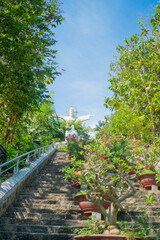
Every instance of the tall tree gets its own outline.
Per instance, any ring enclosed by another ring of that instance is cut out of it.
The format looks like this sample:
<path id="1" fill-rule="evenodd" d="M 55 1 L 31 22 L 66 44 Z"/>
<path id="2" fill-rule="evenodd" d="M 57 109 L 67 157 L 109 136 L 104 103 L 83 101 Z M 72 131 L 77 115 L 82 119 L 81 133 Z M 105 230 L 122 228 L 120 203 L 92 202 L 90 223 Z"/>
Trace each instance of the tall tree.
<path id="1" fill-rule="evenodd" d="M 52 139 L 57 137 L 60 138 L 62 137 L 64 140 L 65 135 L 60 126 L 60 123 L 56 113 L 55 110 L 53 102 L 50 101 L 50 99 L 46 100 L 40 105 L 38 111 L 35 111 L 33 116 L 30 122 L 30 127 L 29 125 L 28 131 L 34 140 L 41 140 L 43 143 L 48 144 Z"/>
<path id="2" fill-rule="evenodd" d="M 143 25 L 142 21 L 138 21 L 141 27 L 141 33 L 133 35 L 129 39 L 125 39 L 125 45 L 123 46 L 120 45 L 117 47 L 118 55 L 115 60 L 111 65 L 112 76 L 109 80 L 111 84 L 109 88 L 114 92 L 114 96 L 110 98 L 105 98 L 105 106 L 117 110 L 124 104 L 126 105 L 140 117 L 144 117 L 145 119 L 144 124 L 150 122 L 150 128 L 152 135 L 152 141 L 159 135 L 160 131 L 160 104 L 159 106 L 160 98 L 160 71 L 159 67 L 160 57 L 160 34 L 159 30 L 160 24 L 160 2 L 157 4 L 155 13 L 150 18 L 151 29 L 150 29 Z"/>
<path id="3" fill-rule="evenodd" d="M 53 82 L 57 74 L 59 74 L 56 69 L 55 56 L 56 50 L 53 49 L 53 45 L 55 44 L 54 33 L 53 31 L 57 24 L 60 24 L 62 20 L 62 16 L 58 4 L 57 0 L 1 0 L 0 3 L 0 80 L 0 110 L 1 114 L 0 121 L 0 130 L 2 134 L 2 139 L 4 142 L 11 143 L 17 121 L 28 111 L 31 111 L 36 108 L 43 99 L 47 97 L 46 82 Z"/>

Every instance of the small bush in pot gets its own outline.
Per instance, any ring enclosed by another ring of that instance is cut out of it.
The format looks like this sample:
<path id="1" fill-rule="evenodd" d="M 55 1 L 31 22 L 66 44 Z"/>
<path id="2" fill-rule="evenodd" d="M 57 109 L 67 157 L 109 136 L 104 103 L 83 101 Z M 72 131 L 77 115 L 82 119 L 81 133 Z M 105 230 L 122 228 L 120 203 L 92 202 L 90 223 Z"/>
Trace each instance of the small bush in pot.
<path id="1" fill-rule="evenodd" d="M 65 169 L 66 174 L 69 176 L 70 174 L 77 179 L 79 183 L 86 186 L 86 190 L 81 190 L 80 194 L 86 194 L 88 200 L 94 203 L 98 208 L 103 217 L 102 227 L 104 235 L 120 234 L 120 229 L 118 229 L 117 220 L 117 215 L 119 210 L 127 210 L 124 205 L 124 201 L 128 198 L 132 197 L 136 192 L 134 185 L 134 181 L 137 177 L 142 168 L 140 165 L 136 166 L 132 151 L 133 149 L 133 140 L 129 140 L 124 137 L 108 137 L 104 136 L 98 140 L 94 140 L 93 142 L 86 146 L 86 151 L 84 160 L 72 160 L 72 168 Z M 103 206 L 103 202 L 104 198 L 111 202 L 107 212 Z"/>
<path id="2" fill-rule="evenodd" d="M 154 144 L 142 144 L 139 139 L 139 143 L 135 138 L 134 141 L 134 145 L 132 151 L 131 149 L 133 161 L 134 165 L 135 163 L 136 168 L 140 170 L 138 178 L 141 182 L 144 187 L 148 187 L 154 185 L 160 186 L 160 140 L 158 137 L 157 140 Z"/>
<path id="3" fill-rule="evenodd" d="M 134 165 L 131 158 L 131 148 L 128 140 L 123 137 L 108 137 L 104 136 L 99 140 L 94 141 L 86 147 L 87 149 L 84 160 L 78 160 L 72 161 L 72 168 L 69 167 L 64 169 L 67 177 L 71 175 L 77 179 L 79 183 L 85 185 L 86 189 L 81 191 L 82 194 L 86 194 L 88 200 L 92 202 L 97 206 L 103 217 L 104 221 L 104 229 L 108 231 L 110 226 L 114 226 L 114 233 L 119 232 L 117 229 L 117 216 L 119 209 L 125 210 L 125 207 L 123 205 L 124 200 L 134 195 L 136 191 L 132 181 L 137 177 L 136 174 L 128 174 L 134 170 Z M 110 207 L 107 213 L 103 205 L 103 199 L 106 199 L 110 201 Z"/>

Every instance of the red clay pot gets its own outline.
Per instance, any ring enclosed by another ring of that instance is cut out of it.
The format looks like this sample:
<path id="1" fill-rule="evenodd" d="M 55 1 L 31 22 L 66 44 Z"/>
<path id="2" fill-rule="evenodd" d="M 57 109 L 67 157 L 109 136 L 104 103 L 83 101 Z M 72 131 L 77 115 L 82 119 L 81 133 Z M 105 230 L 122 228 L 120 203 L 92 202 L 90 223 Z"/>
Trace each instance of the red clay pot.
<path id="1" fill-rule="evenodd" d="M 75 196 L 75 198 L 78 202 L 80 207 L 84 214 L 86 214 L 94 212 L 98 212 L 99 210 L 97 206 L 93 203 L 87 200 L 86 195 L 80 194 L 82 195 L 79 195 Z M 103 206 L 105 209 L 109 209 L 108 208 L 110 204 L 110 201 L 106 200 L 103 200 Z"/>
<path id="2" fill-rule="evenodd" d="M 138 176 L 138 178 L 143 186 L 144 188 L 151 187 L 153 185 L 160 186 L 160 184 L 157 183 L 155 179 L 155 177 L 156 173 L 145 173 L 147 174 L 142 174 Z"/>
<path id="3" fill-rule="evenodd" d="M 126 240 L 126 237 L 123 235 L 115 235 L 99 234 L 94 234 L 92 235 L 79 235 L 74 237 L 75 240 Z M 141 238 L 139 237 L 135 237 L 136 240 L 141 240 Z"/>

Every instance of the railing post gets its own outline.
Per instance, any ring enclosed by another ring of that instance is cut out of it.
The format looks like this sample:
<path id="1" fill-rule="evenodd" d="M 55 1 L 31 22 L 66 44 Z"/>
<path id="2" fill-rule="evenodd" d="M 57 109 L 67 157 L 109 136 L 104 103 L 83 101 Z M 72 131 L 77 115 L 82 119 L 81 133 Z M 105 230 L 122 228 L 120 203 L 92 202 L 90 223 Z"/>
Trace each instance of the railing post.
<path id="1" fill-rule="evenodd" d="M 38 154 L 39 158 L 41 155 L 41 149 L 39 147 L 38 151 L 39 149 Z"/>
<path id="2" fill-rule="evenodd" d="M 36 151 L 34 151 L 33 162 L 36 158 Z"/>
<path id="3" fill-rule="evenodd" d="M 18 157 L 16 164 L 16 166 L 14 168 L 14 175 L 17 175 L 19 172 L 19 159 Z M 18 156 L 18 152 L 16 156 L 17 158 Z"/>
<path id="4" fill-rule="evenodd" d="M 30 164 L 30 160 L 29 159 L 30 155 L 28 153 L 26 160 L 26 164 Z"/>

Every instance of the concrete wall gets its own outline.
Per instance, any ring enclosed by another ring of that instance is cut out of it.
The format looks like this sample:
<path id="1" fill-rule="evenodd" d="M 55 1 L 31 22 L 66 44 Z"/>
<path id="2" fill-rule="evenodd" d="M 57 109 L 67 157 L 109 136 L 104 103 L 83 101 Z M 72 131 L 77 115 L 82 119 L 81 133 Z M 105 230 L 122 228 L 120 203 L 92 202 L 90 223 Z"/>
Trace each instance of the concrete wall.
<path id="1" fill-rule="evenodd" d="M 16 176 L 14 176 L 3 182 L 0 189 L 0 216 L 2 216 L 15 199 L 19 194 L 19 193 L 32 177 L 40 171 L 52 156 L 56 150 L 56 148 L 54 148 L 48 153 L 42 156 L 35 161 L 31 163 L 31 164 L 29 167 L 21 169 L 18 175 Z"/>

